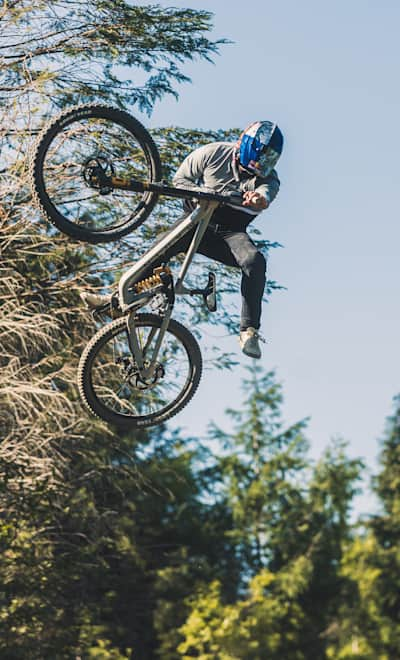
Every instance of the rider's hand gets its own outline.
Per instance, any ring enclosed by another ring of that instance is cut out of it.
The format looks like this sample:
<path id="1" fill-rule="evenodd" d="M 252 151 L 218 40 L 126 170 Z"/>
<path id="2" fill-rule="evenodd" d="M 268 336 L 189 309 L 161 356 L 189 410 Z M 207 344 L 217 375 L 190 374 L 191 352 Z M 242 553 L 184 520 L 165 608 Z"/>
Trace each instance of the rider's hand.
<path id="1" fill-rule="evenodd" d="M 269 204 L 265 196 L 255 191 L 244 191 L 243 196 L 242 206 L 249 206 L 256 210 L 263 210 L 267 208 Z"/>

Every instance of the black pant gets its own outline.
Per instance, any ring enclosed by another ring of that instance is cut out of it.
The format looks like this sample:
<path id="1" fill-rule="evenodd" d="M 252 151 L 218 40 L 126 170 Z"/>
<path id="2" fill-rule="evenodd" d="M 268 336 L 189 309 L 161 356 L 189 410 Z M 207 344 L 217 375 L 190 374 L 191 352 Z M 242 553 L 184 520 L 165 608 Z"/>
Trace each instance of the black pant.
<path id="1" fill-rule="evenodd" d="M 242 304 L 240 330 L 252 327 L 258 329 L 260 325 L 262 299 L 266 280 L 266 259 L 258 250 L 246 232 L 244 223 L 239 230 L 233 230 L 226 224 L 216 224 L 219 217 L 216 211 L 202 239 L 197 251 L 203 255 L 228 266 L 240 268 L 242 272 L 241 288 Z M 178 241 L 175 245 L 168 249 L 153 267 L 162 262 L 167 261 L 178 253 L 187 251 L 195 230 L 193 230 Z M 174 226 L 189 214 L 185 213 Z"/>

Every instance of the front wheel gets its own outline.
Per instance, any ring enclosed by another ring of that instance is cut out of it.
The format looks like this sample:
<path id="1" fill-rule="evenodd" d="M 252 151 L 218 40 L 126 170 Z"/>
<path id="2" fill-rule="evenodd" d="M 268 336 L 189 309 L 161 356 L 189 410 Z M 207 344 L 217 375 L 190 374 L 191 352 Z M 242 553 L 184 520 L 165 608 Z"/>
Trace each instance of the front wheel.
<path id="1" fill-rule="evenodd" d="M 115 320 L 104 327 L 94 336 L 85 349 L 80 360 L 78 372 L 78 384 L 82 399 L 91 412 L 107 422 L 126 428 L 138 428 L 161 424 L 179 412 L 192 398 L 199 384 L 202 368 L 202 360 L 198 343 L 190 332 L 178 322 L 171 318 L 158 355 L 154 376 L 150 382 L 145 383 L 140 380 L 133 355 L 131 351 L 126 317 Z M 135 326 L 140 347 L 145 359 L 150 356 L 157 340 L 162 321 L 161 317 L 151 314 L 140 314 L 135 319 Z"/>
<path id="2" fill-rule="evenodd" d="M 157 148 L 148 132 L 141 123 L 127 113 L 118 109 L 99 105 L 75 106 L 61 114 L 44 128 L 37 141 L 32 158 L 31 175 L 33 195 L 48 219 L 60 230 L 73 238 L 91 243 L 97 243 L 117 240 L 141 225 L 151 212 L 157 200 L 157 194 L 150 192 L 140 193 L 117 189 L 95 189 L 90 182 L 90 168 L 99 166 L 107 177 L 115 176 L 125 180 L 133 179 L 139 181 L 157 181 L 161 179 L 161 164 Z"/>

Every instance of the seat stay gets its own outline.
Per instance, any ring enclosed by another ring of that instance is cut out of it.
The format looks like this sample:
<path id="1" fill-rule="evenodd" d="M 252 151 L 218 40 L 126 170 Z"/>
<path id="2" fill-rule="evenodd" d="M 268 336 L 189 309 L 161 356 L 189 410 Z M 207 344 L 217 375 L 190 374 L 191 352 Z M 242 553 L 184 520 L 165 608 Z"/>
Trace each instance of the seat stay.
<path id="1" fill-rule="evenodd" d="M 172 247 L 180 239 L 188 233 L 194 226 L 198 226 L 187 252 L 178 277 L 178 284 L 181 286 L 194 255 L 198 247 L 208 225 L 213 212 L 218 205 L 218 202 L 210 201 L 201 201 L 200 203 L 188 217 L 183 219 L 177 226 L 173 228 L 151 248 L 129 269 L 123 274 L 119 282 L 118 294 L 119 302 L 122 312 L 126 312 L 134 297 L 132 290 L 133 285 L 137 282 L 146 271 L 152 263 L 162 256 L 168 248 Z M 181 288 L 181 293 L 185 292 Z"/>

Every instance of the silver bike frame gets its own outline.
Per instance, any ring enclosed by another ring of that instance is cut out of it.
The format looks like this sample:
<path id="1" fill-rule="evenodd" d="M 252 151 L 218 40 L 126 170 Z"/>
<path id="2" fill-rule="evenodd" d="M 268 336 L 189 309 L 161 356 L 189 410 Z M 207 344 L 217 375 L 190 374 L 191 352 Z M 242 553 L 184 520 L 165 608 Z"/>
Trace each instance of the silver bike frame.
<path id="1" fill-rule="evenodd" d="M 197 228 L 190 244 L 177 278 L 175 285 L 175 294 L 180 295 L 190 295 L 190 290 L 185 287 L 183 282 L 195 254 L 203 237 L 213 213 L 219 202 L 202 200 L 192 213 L 171 230 L 121 277 L 118 290 L 119 305 L 123 313 L 129 311 L 135 295 L 133 285 L 140 280 L 143 275 L 153 263 L 163 256 L 166 250 L 174 245 L 177 241 L 188 233 L 197 225 Z M 157 364 L 157 357 L 172 314 L 172 305 L 169 305 L 164 316 L 150 361 L 144 360 L 143 353 L 136 331 L 135 318 L 137 306 L 127 316 L 127 324 L 130 346 L 141 375 L 144 380 L 152 380 Z"/>
<path id="2" fill-rule="evenodd" d="M 119 303 L 122 312 L 126 312 L 129 308 L 131 302 L 135 295 L 133 291 L 133 285 L 138 282 L 149 267 L 153 263 L 162 256 L 168 248 L 172 246 L 181 238 L 193 229 L 194 226 L 198 225 L 187 252 L 179 273 L 175 286 L 175 293 L 180 294 L 189 293 L 183 286 L 183 281 L 193 257 L 196 252 L 209 223 L 212 214 L 219 203 L 211 201 L 201 201 L 195 209 L 187 218 L 183 218 L 179 224 L 168 232 L 158 241 L 156 245 L 146 252 L 143 257 L 136 262 L 120 279 L 118 291 Z"/>

